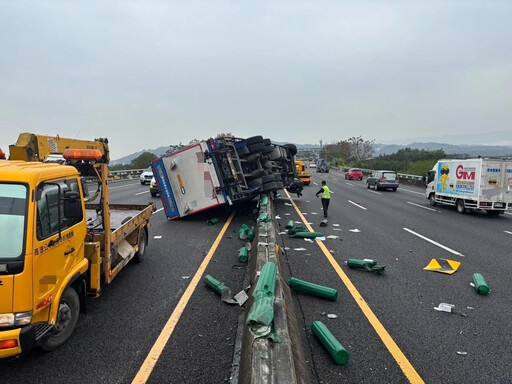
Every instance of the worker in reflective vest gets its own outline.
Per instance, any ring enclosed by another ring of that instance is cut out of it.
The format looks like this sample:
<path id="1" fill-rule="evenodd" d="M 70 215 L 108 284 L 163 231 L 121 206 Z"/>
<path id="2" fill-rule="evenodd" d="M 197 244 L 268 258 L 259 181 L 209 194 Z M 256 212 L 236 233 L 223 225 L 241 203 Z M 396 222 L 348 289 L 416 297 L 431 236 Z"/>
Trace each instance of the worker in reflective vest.
<path id="1" fill-rule="evenodd" d="M 331 196 L 330 197 L 331 193 L 329 188 L 326 184 L 326 180 L 321 182 L 322 187 L 316 194 L 317 198 L 321 193 L 321 200 L 325 219 L 327 216 L 328 208 Z"/>

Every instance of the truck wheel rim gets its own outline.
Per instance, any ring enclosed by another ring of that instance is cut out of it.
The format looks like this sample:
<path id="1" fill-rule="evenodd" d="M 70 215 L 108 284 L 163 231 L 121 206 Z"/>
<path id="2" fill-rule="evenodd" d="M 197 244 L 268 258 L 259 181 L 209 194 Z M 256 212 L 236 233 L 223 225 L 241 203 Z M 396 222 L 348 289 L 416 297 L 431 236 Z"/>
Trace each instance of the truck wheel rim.
<path id="1" fill-rule="evenodd" d="M 59 311 L 56 325 L 55 326 L 55 333 L 59 333 L 63 331 L 71 321 L 72 313 L 70 306 L 66 302 L 62 302 L 59 306 Z"/>

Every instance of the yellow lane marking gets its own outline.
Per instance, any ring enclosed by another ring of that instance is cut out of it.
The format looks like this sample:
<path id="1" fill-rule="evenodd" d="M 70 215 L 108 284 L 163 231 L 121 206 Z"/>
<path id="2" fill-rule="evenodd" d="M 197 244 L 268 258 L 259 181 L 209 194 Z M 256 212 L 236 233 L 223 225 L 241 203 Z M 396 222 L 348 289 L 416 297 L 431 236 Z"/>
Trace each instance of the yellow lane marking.
<path id="1" fill-rule="evenodd" d="M 379 320 L 338 263 L 331 254 L 322 241 L 317 240 L 316 242 L 338 275 L 341 279 L 356 302 L 374 329 L 405 375 L 411 383 L 425 383 L 419 375 Z M 293 206 L 303 221 L 306 227 L 309 231 L 314 232 L 313 228 L 309 224 L 287 191 L 285 191 Z"/>
<path id="2" fill-rule="evenodd" d="M 177 305 L 161 332 L 131 384 L 139 384 L 146 383 L 150 376 L 162 352 L 174 330 L 202 276 L 212 258 L 226 231 L 235 215 L 236 209 L 228 219 L 218 235 L 212 246 L 199 267 L 189 285 Z"/>

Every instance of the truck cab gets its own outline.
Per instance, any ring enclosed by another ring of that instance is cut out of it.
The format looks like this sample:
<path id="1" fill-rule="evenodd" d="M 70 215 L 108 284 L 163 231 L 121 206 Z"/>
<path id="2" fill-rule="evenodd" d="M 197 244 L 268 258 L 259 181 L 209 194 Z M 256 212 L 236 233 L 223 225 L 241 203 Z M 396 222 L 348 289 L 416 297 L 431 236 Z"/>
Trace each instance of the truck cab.
<path id="1" fill-rule="evenodd" d="M 63 329 L 63 334 L 55 333 L 58 340 L 69 337 L 66 332 L 69 319 L 64 316 L 57 316 L 59 312 L 76 311 L 80 309 L 79 293 L 85 293 L 80 277 L 88 270 L 88 261 L 84 256 L 84 240 L 86 236 L 85 209 L 81 184 L 78 172 L 75 168 L 56 164 L 43 164 L 7 161 L 0 163 L 0 242 L 2 246 L 0 250 L 0 357 L 10 356 L 31 348 L 34 343 L 54 327 Z M 47 338 L 46 348 L 51 349 L 56 339 Z M 59 305 L 59 301 L 68 287 L 72 287 L 66 294 L 66 300 Z"/>
<path id="2" fill-rule="evenodd" d="M 98 139 L 92 142 L 22 133 L 16 145 L 10 146 L 10 160 L 0 160 L 0 358 L 17 355 L 37 345 L 48 351 L 54 350 L 69 340 L 76 326 L 80 313 L 85 313 L 87 296 L 100 297 L 102 282 L 109 284 L 131 259 L 140 262 L 143 258 L 148 240 L 149 219 L 156 208 L 152 203 L 146 205 L 110 204 L 108 185 L 108 140 Z M 86 184 L 82 181 L 85 177 L 98 183 L 98 192 L 88 197 Z M 44 163 L 58 154 L 68 164 Z M 100 204 L 91 204 L 99 196 Z"/>

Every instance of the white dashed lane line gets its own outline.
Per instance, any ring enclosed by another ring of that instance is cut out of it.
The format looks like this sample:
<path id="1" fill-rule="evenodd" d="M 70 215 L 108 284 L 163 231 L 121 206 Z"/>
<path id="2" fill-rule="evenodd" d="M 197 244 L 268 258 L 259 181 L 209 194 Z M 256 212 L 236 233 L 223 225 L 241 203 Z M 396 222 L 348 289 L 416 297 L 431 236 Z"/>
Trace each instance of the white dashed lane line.
<path id="1" fill-rule="evenodd" d="M 357 203 L 350 200 L 348 200 L 348 202 L 364 210 L 366 210 L 368 209 L 364 207 Z"/>
<path id="2" fill-rule="evenodd" d="M 424 236 L 413 231 L 407 228 L 402 228 L 406 231 L 412 234 L 429 242 L 453 254 L 459 256 L 463 257 L 465 256 L 456 251 L 437 242 Z"/>
<path id="3" fill-rule="evenodd" d="M 408 202 L 406 203 L 423 209 L 424 209 L 432 211 L 437 212 L 436 210 L 429 207 L 424 206 L 410 202 Z"/>

